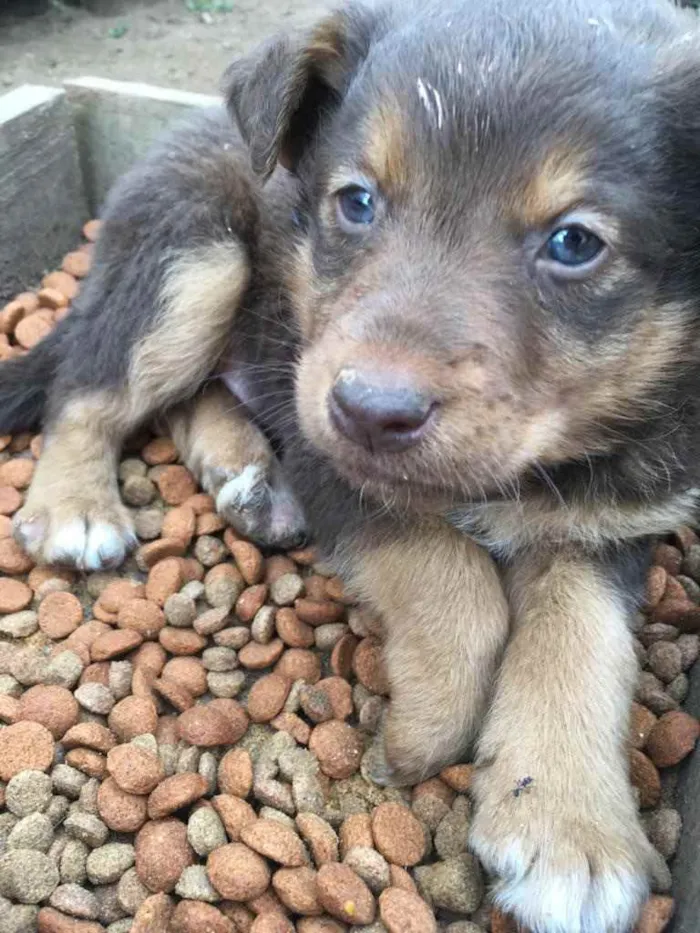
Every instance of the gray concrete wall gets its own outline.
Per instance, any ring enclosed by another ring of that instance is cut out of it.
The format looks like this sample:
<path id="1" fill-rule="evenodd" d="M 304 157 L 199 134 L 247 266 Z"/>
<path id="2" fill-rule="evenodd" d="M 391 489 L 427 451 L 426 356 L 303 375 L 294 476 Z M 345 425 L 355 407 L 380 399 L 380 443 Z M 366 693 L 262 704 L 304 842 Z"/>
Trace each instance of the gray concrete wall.
<path id="1" fill-rule="evenodd" d="M 34 284 L 44 271 L 55 267 L 63 255 L 79 242 L 81 227 L 88 217 L 73 121 L 67 97 L 63 90 L 34 86 L 24 86 L 0 97 L 0 302 Z"/>

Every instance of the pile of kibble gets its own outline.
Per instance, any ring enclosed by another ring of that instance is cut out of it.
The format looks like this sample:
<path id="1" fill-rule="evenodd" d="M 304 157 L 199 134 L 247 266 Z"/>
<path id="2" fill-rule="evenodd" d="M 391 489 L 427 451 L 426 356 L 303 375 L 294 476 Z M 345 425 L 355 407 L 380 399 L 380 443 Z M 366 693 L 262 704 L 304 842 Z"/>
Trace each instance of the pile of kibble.
<path id="1" fill-rule="evenodd" d="M 135 438 L 118 469 L 123 499 L 132 510 L 141 547 L 118 572 L 81 575 L 53 567 L 36 567 L 11 538 L 11 516 L 21 505 L 42 445 L 40 436 L 0 437 L 0 933 L 294 933 L 484 933 L 518 933 L 516 924 L 489 905 L 485 874 L 466 846 L 471 813 L 469 764 L 458 764 L 410 790 L 381 789 L 364 776 L 390 687 L 382 666 L 379 624 L 346 600 L 342 586 L 308 549 L 266 556 L 227 527 L 165 436 Z M 670 542 L 659 545 L 648 581 L 647 608 L 636 620 L 636 645 L 642 666 L 630 739 L 631 774 L 649 837 L 668 862 L 673 859 L 682 826 L 673 804 L 677 765 L 691 752 L 700 732 L 698 721 L 680 710 L 700 640 L 700 538 L 681 528 Z M 66 314 L 88 270 L 97 221 L 85 226 L 86 242 L 34 291 L 21 294 L 0 312 L 0 361 L 27 351 Z M 636 933 L 662 933 L 673 911 L 669 869 L 658 876 Z"/>

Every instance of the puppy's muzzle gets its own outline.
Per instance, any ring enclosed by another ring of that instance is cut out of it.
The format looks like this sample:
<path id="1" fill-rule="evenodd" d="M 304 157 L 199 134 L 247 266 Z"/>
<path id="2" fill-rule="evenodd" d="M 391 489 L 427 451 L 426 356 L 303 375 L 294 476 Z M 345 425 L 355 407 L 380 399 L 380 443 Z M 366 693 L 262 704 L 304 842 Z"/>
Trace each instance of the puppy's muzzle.
<path id="1" fill-rule="evenodd" d="M 372 452 L 398 452 L 418 444 L 428 431 L 439 404 L 435 398 L 411 382 L 407 376 L 394 372 L 371 372 L 345 367 L 338 375 L 328 397 L 330 419 L 336 430 L 351 441 Z"/>

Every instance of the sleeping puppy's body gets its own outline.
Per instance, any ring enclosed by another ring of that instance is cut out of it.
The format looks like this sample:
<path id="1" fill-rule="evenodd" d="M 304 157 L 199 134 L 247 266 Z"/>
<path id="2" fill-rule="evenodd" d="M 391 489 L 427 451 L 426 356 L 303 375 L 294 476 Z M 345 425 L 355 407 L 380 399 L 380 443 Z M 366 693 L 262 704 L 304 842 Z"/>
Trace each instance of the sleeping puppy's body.
<path id="1" fill-rule="evenodd" d="M 225 329 L 232 328 L 231 381 L 240 397 L 286 445 L 285 472 L 303 503 L 312 531 L 354 590 L 384 617 L 392 702 L 384 733 L 386 762 L 376 768 L 379 780 L 417 781 L 459 756 L 480 727 L 471 843 L 500 879 L 495 897 L 536 933 L 621 933 L 630 929 L 647 888 L 652 851 L 639 824 L 628 778 L 626 731 L 636 667 L 627 620 L 637 598 L 649 537 L 692 519 L 698 500 L 700 321 L 700 120 L 697 113 L 700 42 L 695 21 L 659 0 L 524 3 L 519 0 L 452 0 L 438 4 L 350 8 L 325 20 L 310 36 L 278 41 L 229 70 L 228 100 L 249 148 L 253 172 L 235 155 L 225 187 L 208 160 L 215 142 L 184 137 L 173 158 L 150 163 L 169 223 L 144 251 L 157 259 L 140 325 L 123 338 L 123 368 L 106 383 L 92 364 L 75 383 L 61 375 L 73 338 L 0 369 L 0 394 L 17 397 L 10 380 L 49 359 L 69 386 L 49 415 L 46 453 L 18 522 L 20 538 L 36 554 L 90 565 L 122 554 L 128 541 L 112 475 L 116 444 L 129 427 L 165 407 L 183 453 L 200 475 L 217 477 L 220 507 L 246 502 L 248 460 L 263 464 L 262 525 L 279 505 L 285 530 L 294 510 L 264 437 L 212 387 L 173 413 L 219 363 Z M 105 224 L 104 267 L 119 282 L 119 261 L 136 270 L 133 234 L 109 255 L 110 223 Z M 87 321 L 111 294 L 108 276 L 80 300 Z M 289 418 L 287 367 L 294 360 L 297 421 Z M 271 406 L 255 381 L 280 377 Z M 89 324 L 81 350 L 99 357 L 97 338 Z M 107 345 L 116 324 L 105 314 L 98 337 Z M 3 432 L 40 408 L 32 399 Z"/>

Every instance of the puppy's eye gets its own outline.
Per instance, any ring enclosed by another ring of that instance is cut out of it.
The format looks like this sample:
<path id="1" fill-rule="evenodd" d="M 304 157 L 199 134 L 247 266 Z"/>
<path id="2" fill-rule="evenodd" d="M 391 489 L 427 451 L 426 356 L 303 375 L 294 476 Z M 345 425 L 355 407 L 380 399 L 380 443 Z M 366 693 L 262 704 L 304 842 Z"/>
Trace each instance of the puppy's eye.
<path id="1" fill-rule="evenodd" d="M 343 227 L 352 229 L 361 226 L 371 225 L 374 221 L 376 212 L 374 196 L 369 190 L 358 185 L 351 185 L 340 190 L 336 195 L 338 214 Z"/>
<path id="2" fill-rule="evenodd" d="M 563 266 L 571 268 L 581 267 L 591 263 L 602 254 L 605 249 L 605 244 L 598 236 L 579 224 L 572 224 L 558 228 L 550 237 L 546 244 L 544 254 L 546 258 Z"/>

